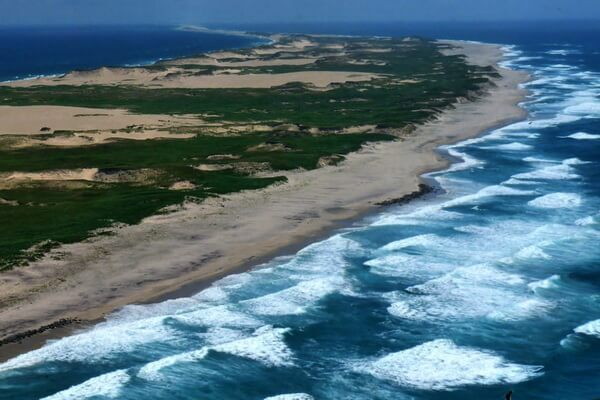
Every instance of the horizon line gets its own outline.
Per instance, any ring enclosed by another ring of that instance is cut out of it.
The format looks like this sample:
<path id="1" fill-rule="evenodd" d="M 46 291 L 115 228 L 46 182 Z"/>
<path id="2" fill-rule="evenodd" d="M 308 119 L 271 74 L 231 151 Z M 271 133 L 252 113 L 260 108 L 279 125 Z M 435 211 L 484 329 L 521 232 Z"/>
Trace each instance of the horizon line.
<path id="1" fill-rule="evenodd" d="M 58 22 L 36 23 L 8 23 L 0 26 L 0 30 L 9 27 L 54 27 L 59 26 L 70 27 L 123 26 L 140 27 L 149 26 L 174 27 L 190 25 L 209 27 L 228 26 L 236 26 L 271 25 L 275 26 L 288 25 L 296 26 L 300 25 L 323 24 L 350 24 L 354 25 L 361 24 L 392 24 L 396 23 L 401 24 L 438 24 L 436 23 L 478 25 L 494 23 L 534 23 L 538 24 L 543 23 L 567 23 L 571 22 L 600 23 L 600 18 L 566 18 L 562 19 L 554 18 L 541 18 L 537 19 L 500 19 L 478 20 L 457 19 L 447 20 L 442 19 L 436 20 L 316 20 L 296 22 L 294 21 L 285 21 L 281 22 L 271 21 L 241 22 L 159 22 L 138 23 L 116 22 L 84 22 L 80 23 Z"/>

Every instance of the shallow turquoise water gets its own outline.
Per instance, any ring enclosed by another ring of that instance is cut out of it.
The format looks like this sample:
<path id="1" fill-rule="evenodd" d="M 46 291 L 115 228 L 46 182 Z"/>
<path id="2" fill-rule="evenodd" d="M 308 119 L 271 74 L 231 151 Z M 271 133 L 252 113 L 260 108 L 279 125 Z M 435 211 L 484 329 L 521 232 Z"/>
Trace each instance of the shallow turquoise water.
<path id="1" fill-rule="evenodd" d="M 569 43 L 532 43 L 506 47 L 508 66 L 529 70 L 536 76 L 527 86 L 532 94 L 523 105 L 529 112 L 528 120 L 497 129 L 485 136 L 444 149 L 463 160 L 442 173 L 429 174 L 445 191 L 444 195 L 392 209 L 303 249 L 294 256 L 280 258 L 246 273 L 230 276 L 192 297 L 169 300 L 158 304 L 126 307 L 92 329 L 54 342 L 0 365 L 0 399 L 265 399 L 273 396 L 277 399 L 500 399 L 509 388 L 515 391 L 515 399 L 591 399 L 600 396 L 600 185 L 600 70 L 596 49 Z"/>

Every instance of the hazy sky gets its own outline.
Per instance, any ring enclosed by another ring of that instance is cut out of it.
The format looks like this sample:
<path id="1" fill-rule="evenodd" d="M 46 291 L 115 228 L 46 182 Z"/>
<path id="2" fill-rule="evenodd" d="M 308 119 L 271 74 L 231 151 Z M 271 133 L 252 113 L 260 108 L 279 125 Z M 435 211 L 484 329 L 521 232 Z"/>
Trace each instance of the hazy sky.
<path id="1" fill-rule="evenodd" d="M 360 21 L 410 21 L 433 20 L 509 20 L 556 19 L 600 19 L 600 0 L 0 0 L 0 25 L 29 24 L 119 24 L 123 23 L 136 24 L 144 23 L 157 24 L 198 24 L 278 22 Z"/>

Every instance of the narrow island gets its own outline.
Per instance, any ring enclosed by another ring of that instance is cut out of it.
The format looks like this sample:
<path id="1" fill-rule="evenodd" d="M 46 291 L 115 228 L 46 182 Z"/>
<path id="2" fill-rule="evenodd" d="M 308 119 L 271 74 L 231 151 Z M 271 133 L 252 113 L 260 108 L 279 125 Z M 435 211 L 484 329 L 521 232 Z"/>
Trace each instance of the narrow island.
<path id="1" fill-rule="evenodd" d="M 438 146 L 475 136 L 486 130 L 524 116 L 517 104 L 525 95 L 518 85 L 527 79 L 526 74 L 499 67 L 503 49 L 494 45 L 409 38 L 286 35 L 260 35 L 269 43 L 253 48 L 216 52 L 139 67 L 112 67 L 0 84 L 0 244 L 0 359 L 26 349 L 14 344 L 29 336 L 40 337 L 25 346 L 37 347 L 54 328 L 94 321 L 126 304 L 149 301 L 185 291 L 195 291 L 214 280 L 292 250 L 344 223 L 397 199 L 410 199 L 427 190 L 418 177 L 427 171 L 443 168 L 449 162 L 435 151 Z"/>

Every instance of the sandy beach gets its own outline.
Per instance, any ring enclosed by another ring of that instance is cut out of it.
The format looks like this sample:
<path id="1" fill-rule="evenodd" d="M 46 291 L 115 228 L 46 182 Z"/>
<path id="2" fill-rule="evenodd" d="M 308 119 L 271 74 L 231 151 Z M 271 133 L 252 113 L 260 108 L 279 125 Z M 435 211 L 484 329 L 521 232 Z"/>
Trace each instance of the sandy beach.
<path id="1" fill-rule="evenodd" d="M 445 168 L 450 162 L 436 151 L 439 146 L 477 136 L 489 129 L 525 117 L 524 112 L 518 105 L 527 93 L 518 86 L 529 78 L 525 73 L 499 68 L 501 78 L 477 101 L 457 104 L 455 108 L 443 112 L 437 120 L 418 127 L 410 136 L 398 141 L 371 144 L 348 156 L 344 162 L 310 171 L 294 171 L 287 174 L 288 182 L 262 190 L 243 192 L 195 203 L 185 204 L 173 213 L 146 218 L 141 224 L 120 228 L 112 235 L 63 246 L 55 251 L 61 254 L 60 259 L 49 256 L 26 267 L 17 268 L 0 275 L 0 339 L 65 319 L 96 321 L 123 305 L 176 296 L 183 290 L 194 291 L 225 275 L 251 267 L 282 253 L 288 253 L 344 224 L 378 208 L 377 204 L 418 191 L 421 173 Z M 495 65 L 502 59 L 500 46 L 458 42 L 451 42 L 476 65 Z M 46 338 L 64 334 L 70 330 L 61 328 L 16 344 L 0 346 L 0 360 L 41 345 Z M 371 79 L 370 75 L 355 78 Z M 161 122 L 144 120 L 149 124 Z"/>

